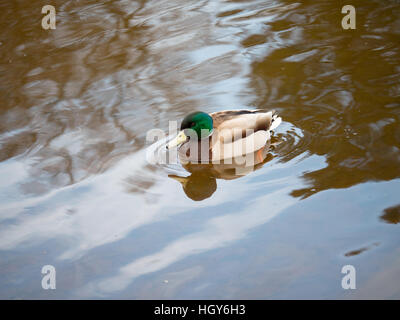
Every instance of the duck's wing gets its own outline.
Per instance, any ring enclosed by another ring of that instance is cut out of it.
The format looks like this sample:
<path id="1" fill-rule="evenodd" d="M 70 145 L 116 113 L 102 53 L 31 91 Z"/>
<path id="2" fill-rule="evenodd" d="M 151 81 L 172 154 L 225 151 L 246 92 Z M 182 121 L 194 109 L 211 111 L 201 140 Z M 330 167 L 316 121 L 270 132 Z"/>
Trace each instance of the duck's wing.
<path id="1" fill-rule="evenodd" d="M 214 124 L 214 129 L 217 129 L 219 137 L 221 138 L 223 143 L 231 143 L 239 139 L 241 139 L 259 131 L 268 131 L 277 127 L 281 120 L 274 111 L 267 112 L 260 110 L 231 110 L 213 113 L 211 114 Z"/>
<path id="2" fill-rule="evenodd" d="M 270 114 L 270 113 L 274 114 L 274 111 L 267 112 L 260 110 L 256 110 L 243 109 L 239 110 L 227 110 L 215 112 L 210 114 L 213 119 L 213 124 L 214 128 L 220 128 L 221 126 L 228 127 L 236 126 L 245 127 L 246 125 L 246 120 L 249 118 L 254 119 L 263 114 Z M 235 122 L 230 122 L 231 120 L 235 120 Z"/>
<path id="3" fill-rule="evenodd" d="M 215 142 L 212 146 L 212 160 L 215 161 L 227 159 L 232 159 L 246 155 L 252 155 L 256 151 L 264 147 L 267 142 L 270 138 L 270 132 L 267 130 L 260 130 L 242 138 L 234 140 L 229 143 L 226 142 L 224 143 L 217 138 Z"/>

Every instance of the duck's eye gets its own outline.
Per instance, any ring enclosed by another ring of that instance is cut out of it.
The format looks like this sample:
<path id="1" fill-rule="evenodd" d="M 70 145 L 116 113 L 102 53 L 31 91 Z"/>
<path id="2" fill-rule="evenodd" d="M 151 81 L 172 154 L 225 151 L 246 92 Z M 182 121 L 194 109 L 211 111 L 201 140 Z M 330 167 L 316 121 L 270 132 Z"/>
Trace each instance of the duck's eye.
<path id="1" fill-rule="evenodd" d="M 194 127 L 195 125 L 194 121 L 193 123 L 192 121 L 190 124 L 190 127 Z"/>

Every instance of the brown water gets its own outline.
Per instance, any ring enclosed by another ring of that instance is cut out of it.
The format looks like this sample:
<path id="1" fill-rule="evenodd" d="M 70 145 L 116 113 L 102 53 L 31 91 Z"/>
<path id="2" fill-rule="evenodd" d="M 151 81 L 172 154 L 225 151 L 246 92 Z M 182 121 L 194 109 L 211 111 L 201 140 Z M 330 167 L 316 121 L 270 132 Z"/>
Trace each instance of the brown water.
<path id="1" fill-rule="evenodd" d="M 228 299 L 305 298 L 400 298 L 400 45 L 400 5 L 398 1 L 350 1 L 356 9 L 356 30 L 342 30 L 341 4 L 333 1 L 304 1 L 300 3 L 275 1 L 52 1 L 57 11 L 56 30 L 41 29 L 41 3 L 15 0 L 0 3 L 0 98 L 0 298 L 165 298 L 169 299 L 224 298 Z M 253 172 L 237 177 L 228 172 L 191 170 L 191 175 L 179 165 L 152 165 L 146 159 L 146 133 L 155 127 L 167 131 L 169 120 L 180 120 L 193 109 L 209 112 L 244 107 L 249 108 L 276 109 L 285 120 L 275 133 L 274 141 L 281 142 L 269 149 L 265 160 Z M 41 268 L 49 264 L 56 268 L 57 290 L 43 290 Z M 341 268 L 348 263 L 356 268 L 356 290 L 343 290 Z"/>

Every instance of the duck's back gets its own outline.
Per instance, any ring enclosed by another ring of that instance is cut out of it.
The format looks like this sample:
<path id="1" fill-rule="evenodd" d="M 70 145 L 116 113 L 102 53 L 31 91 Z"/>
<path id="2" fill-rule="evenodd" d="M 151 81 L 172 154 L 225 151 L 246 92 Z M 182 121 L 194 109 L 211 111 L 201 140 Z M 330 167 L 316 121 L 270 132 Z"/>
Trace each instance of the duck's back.
<path id="1" fill-rule="evenodd" d="M 229 110 L 212 113 L 210 114 L 213 119 L 213 125 L 214 129 L 222 130 L 223 129 L 241 129 L 245 131 L 247 129 L 253 130 L 255 132 L 259 130 L 269 130 L 274 119 L 275 119 L 276 114 L 274 110 L 266 112 L 262 110 L 248 110 Z"/>

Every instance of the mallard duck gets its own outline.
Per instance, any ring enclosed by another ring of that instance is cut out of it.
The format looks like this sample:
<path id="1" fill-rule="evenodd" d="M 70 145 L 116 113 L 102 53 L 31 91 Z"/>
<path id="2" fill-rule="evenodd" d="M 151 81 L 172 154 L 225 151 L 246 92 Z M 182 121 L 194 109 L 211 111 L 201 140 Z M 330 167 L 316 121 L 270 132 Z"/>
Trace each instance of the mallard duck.
<path id="1" fill-rule="evenodd" d="M 275 129 L 281 122 L 281 118 L 274 111 L 252 110 L 228 110 L 208 114 L 200 111 L 192 112 L 183 119 L 178 135 L 167 144 L 167 149 L 171 149 L 178 146 L 180 158 L 185 157 L 190 162 L 217 162 L 223 160 L 232 159 L 249 154 L 254 154 L 258 150 L 262 151 L 263 148 L 270 139 L 270 131 Z"/>

